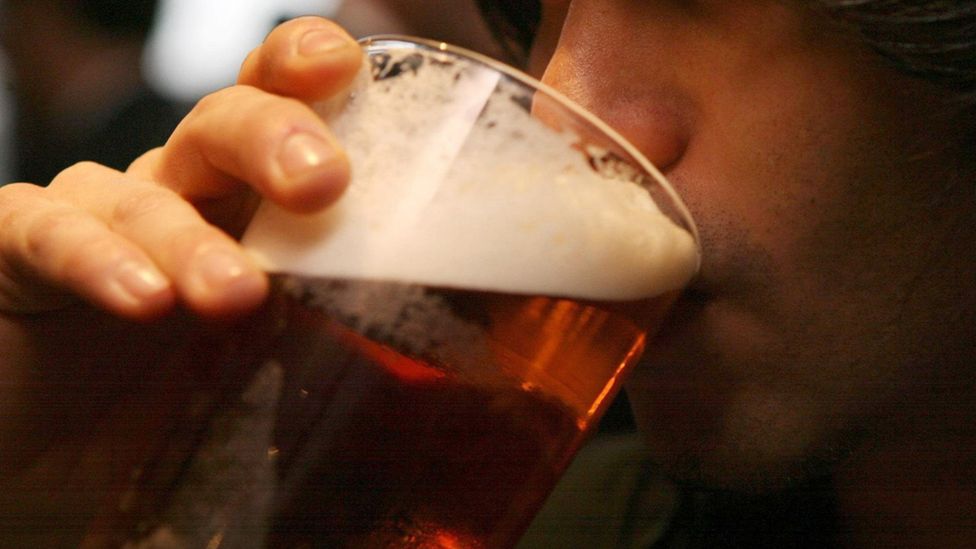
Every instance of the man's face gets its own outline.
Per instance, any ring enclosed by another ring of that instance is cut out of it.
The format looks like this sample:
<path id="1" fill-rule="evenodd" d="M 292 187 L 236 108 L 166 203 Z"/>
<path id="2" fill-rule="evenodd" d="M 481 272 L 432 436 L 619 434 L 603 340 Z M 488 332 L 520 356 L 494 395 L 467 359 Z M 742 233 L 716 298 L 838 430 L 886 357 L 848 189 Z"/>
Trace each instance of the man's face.
<path id="1" fill-rule="evenodd" d="M 958 246 L 958 227 L 972 222 L 972 182 L 952 186 L 954 142 L 959 125 L 937 115 L 939 92 L 888 67 L 853 36 L 801 4 L 780 1 L 548 0 L 534 58 L 535 67 L 544 68 L 544 78 L 616 127 L 660 166 L 691 208 L 703 236 L 703 272 L 658 337 L 627 389 L 655 457 L 679 475 L 717 485 L 750 489 L 770 488 L 814 472 L 886 428 L 938 406 L 942 381 L 953 379 L 959 355 L 952 342 L 968 336 L 949 318 L 974 298 L 968 282 L 946 281 L 947 246 Z M 955 193 L 968 194 L 967 218 L 961 225 Z"/>

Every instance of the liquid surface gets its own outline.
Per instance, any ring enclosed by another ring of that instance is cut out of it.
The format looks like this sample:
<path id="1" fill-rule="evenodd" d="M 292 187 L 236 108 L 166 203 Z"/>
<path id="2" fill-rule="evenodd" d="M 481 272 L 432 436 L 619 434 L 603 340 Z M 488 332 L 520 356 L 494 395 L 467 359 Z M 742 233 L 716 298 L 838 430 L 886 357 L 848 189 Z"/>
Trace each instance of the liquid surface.
<path id="1" fill-rule="evenodd" d="M 318 215 L 293 215 L 265 202 L 242 240 L 267 270 L 305 275 L 396 281 L 514 293 L 571 296 L 590 299 L 638 299 L 681 288 L 697 269 L 697 250 L 691 235 L 662 214 L 646 189 L 634 181 L 640 174 L 608 153 L 601 155 L 581 150 L 580 138 L 571 132 L 559 133 L 541 119 L 530 93 L 489 69 L 464 60 L 409 50 L 390 52 L 390 57 L 413 61 L 391 75 L 395 62 L 389 59 L 358 87 L 349 103 L 330 124 L 349 155 L 354 174 L 349 189 L 337 204 Z"/>

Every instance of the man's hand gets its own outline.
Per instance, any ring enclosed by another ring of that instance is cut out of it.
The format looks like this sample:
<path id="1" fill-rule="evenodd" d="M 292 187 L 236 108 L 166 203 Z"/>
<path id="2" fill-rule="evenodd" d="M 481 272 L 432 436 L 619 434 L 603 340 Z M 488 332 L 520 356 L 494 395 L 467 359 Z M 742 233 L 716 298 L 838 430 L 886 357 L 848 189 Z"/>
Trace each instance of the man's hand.
<path id="1" fill-rule="evenodd" d="M 327 127 L 307 104 L 339 93 L 352 81 L 362 61 L 361 49 L 342 29 L 328 21 L 312 17 L 293 20 L 278 27 L 244 61 L 237 84 L 201 99 L 164 146 L 143 155 L 123 174 L 93 163 L 81 163 L 62 172 L 46 189 L 21 183 L 0 188 L 0 312 L 31 313 L 54 310 L 79 298 L 123 318 L 149 320 L 166 314 L 178 303 L 205 317 L 222 317 L 250 310 L 262 301 L 267 291 L 266 279 L 232 237 L 246 225 L 259 196 L 298 212 L 313 211 L 328 206 L 339 197 L 349 180 L 349 163 Z"/>

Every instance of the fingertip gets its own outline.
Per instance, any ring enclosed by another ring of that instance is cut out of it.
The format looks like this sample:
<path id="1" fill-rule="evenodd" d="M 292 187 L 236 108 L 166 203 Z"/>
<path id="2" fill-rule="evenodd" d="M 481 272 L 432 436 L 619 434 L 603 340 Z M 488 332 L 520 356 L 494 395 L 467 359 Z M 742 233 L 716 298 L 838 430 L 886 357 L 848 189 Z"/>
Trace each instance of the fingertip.
<path id="1" fill-rule="evenodd" d="M 169 280 L 152 265 L 137 260 L 127 260 L 115 266 L 112 273 L 103 278 L 103 284 L 95 290 L 92 300 L 121 317 L 139 321 L 149 321 L 160 317 L 172 309 L 175 303 L 175 293 Z"/>
<path id="2" fill-rule="evenodd" d="M 149 150 L 139 156 L 131 162 L 125 171 L 126 175 L 148 180 L 152 179 L 154 167 L 160 163 L 164 153 L 164 148 L 161 146 Z"/>
<path id="3" fill-rule="evenodd" d="M 324 25 L 317 25 L 309 30 L 305 30 L 294 40 L 295 52 L 301 57 L 314 60 L 322 56 L 342 55 L 357 48 L 356 41 L 341 28 L 336 25 L 329 25 L 326 20 Z"/>
<path id="4" fill-rule="evenodd" d="M 226 285 L 217 293 L 211 295 L 209 299 L 198 302 L 195 306 L 196 312 L 205 318 L 214 319 L 233 319 L 249 313 L 258 308 L 265 300 L 269 291 L 269 283 L 266 275 L 262 273 L 250 273 L 245 276 L 240 276 L 228 281 Z"/>
<path id="5" fill-rule="evenodd" d="M 269 198 L 283 207 L 296 212 L 312 212 L 327 206 L 338 200 L 348 185 L 351 169 L 348 157 L 331 139 L 307 133 L 299 133 L 287 137 L 281 147 L 278 157 L 279 172 L 281 172 L 280 183 L 274 186 Z"/>
<path id="6" fill-rule="evenodd" d="M 313 184 L 305 185 L 300 200 L 295 201 L 299 206 L 293 211 L 309 213 L 320 210 L 330 206 L 339 200 L 348 187 L 351 179 L 351 168 L 348 158 L 343 152 L 331 158 L 328 166 Z"/>
<path id="7" fill-rule="evenodd" d="M 253 310 L 261 304 L 267 296 L 269 286 L 266 274 L 257 267 L 243 252 L 224 245 L 200 246 L 195 255 L 191 260 L 190 271 L 184 290 L 184 298 L 188 307 L 197 313 L 208 318 L 226 318 L 238 316 Z"/>
<path id="8" fill-rule="evenodd" d="M 239 78 L 240 83 L 249 84 L 268 91 L 309 101 L 314 101 L 332 96 L 345 89 L 351 84 L 363 63 L 362 49 L 355 39 L 336 23 L 319 17 L 308 16 L 290 20 L 273 30 L 263 44 L 245 60 Z"/>

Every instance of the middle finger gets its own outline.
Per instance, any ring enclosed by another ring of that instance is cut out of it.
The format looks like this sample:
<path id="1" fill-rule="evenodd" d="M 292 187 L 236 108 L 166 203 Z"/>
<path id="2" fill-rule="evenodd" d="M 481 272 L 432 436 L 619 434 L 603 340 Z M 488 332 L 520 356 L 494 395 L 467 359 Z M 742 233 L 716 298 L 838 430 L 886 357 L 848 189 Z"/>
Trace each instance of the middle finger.
<path id="1" fill-rule="evenodd" d="M 310 107 L 300 101 L 271 94 L 253 87 L 240 85 L 224 89 L 204 98 L 179 125 L 151 167 L 151 179 L 161 182 L 190 200 L 225 197 L 241 190 L 240 182 L 246 182 L 266 198 L 290 210 L 301 212 L 314 211 L 334 202 L 347 186 L 350 170 L 348 159 L 323 121 Z"/>

